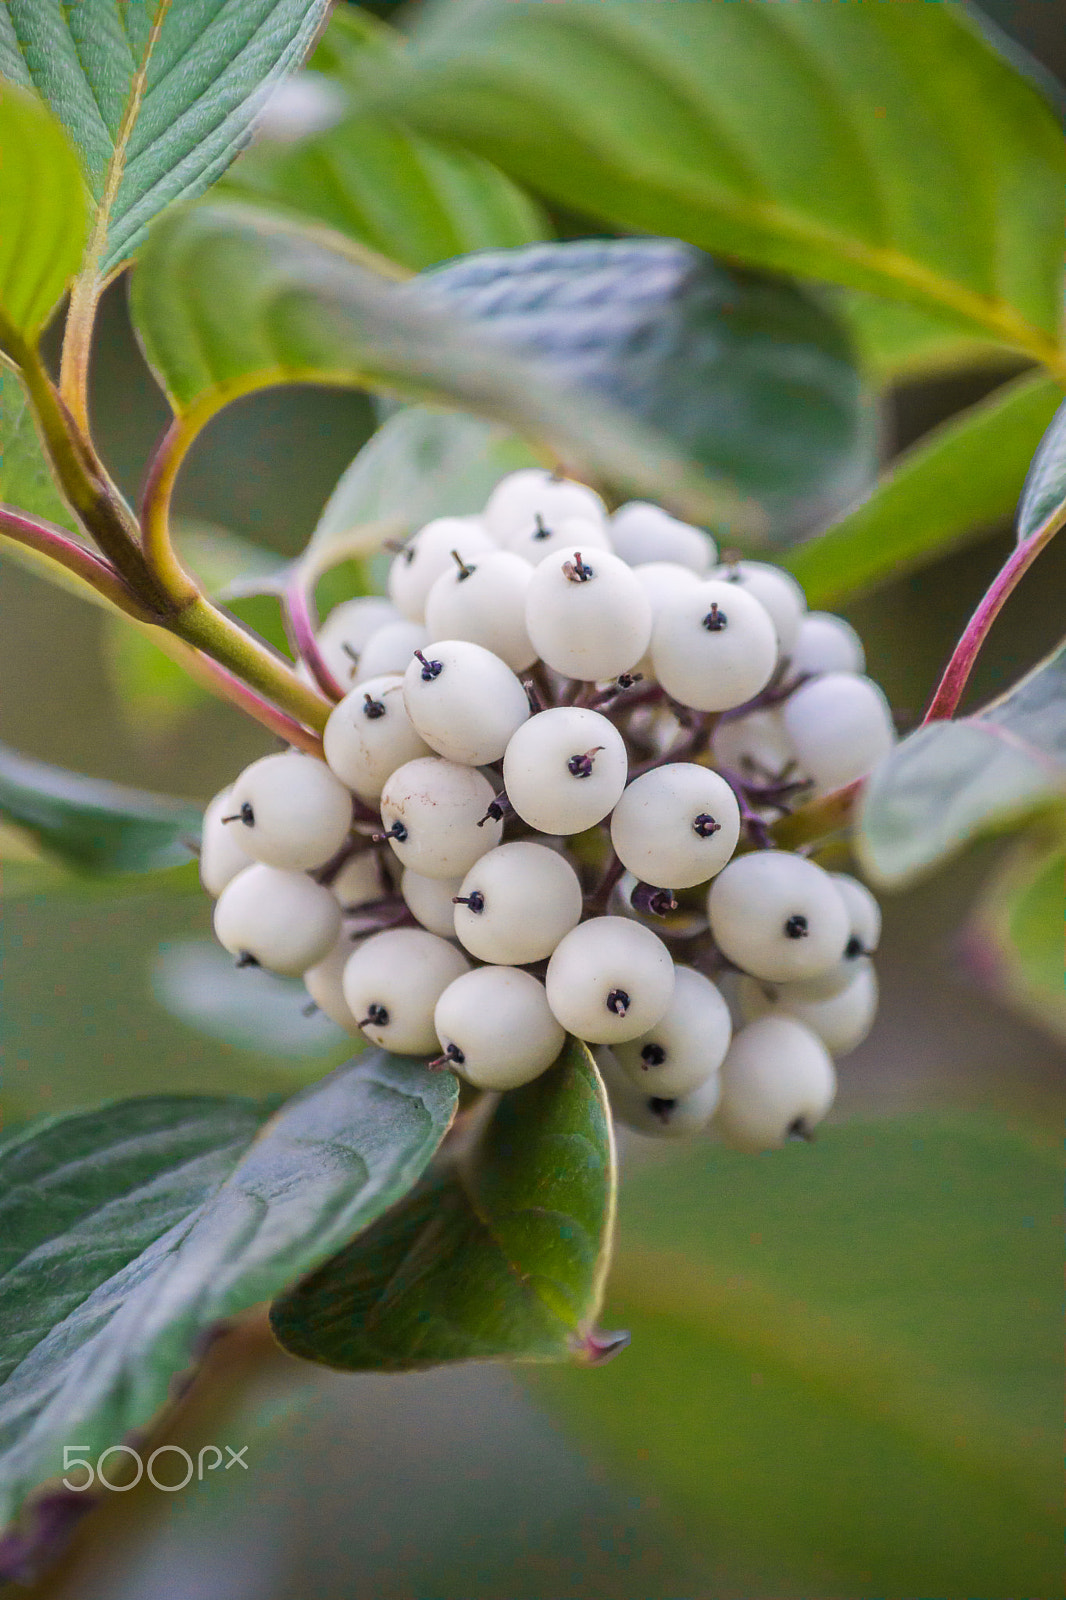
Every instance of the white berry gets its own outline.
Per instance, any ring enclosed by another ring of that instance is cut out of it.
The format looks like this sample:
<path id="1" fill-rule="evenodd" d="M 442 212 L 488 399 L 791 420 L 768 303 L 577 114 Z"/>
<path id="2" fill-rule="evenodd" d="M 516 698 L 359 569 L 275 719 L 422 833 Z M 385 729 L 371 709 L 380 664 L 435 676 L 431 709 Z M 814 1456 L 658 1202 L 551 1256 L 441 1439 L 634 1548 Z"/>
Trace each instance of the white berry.
<path id="1" fill-rule="evenodd" d="M 531 641 L 546 664 L 562 675 L 588 681 L 612 679 L 636 664 L 648 648 L 652 629 L 652 606 L 641 584 L 626 563 L 609 552 L 570 546 L 563 553 L 550 556 L 535 569 L 527 591 L 526 622 Z"/>
<path id="2" fill-rule="evenodd" d="M 714 1126 L 729 1146 L 749 1153 L 779 1147 L 791 1138 L 810 1138 L 814 1127 L 823 1119 L 835 1096 L 836 1080 L 831 1058 L 822 1041 L 808 1028 L 792 1018 L 772 1016 L 753 1022 L 738 1030 L 720 1071 L 721 1093 Z"/>
<path id="3" fill-rule="evenodd" d="M 525 529 L 522 534 L 508 541 L 508 551 L 519 556 L 535 569 L 552 556 L 565 556 L 578 548 L 611 552 L 611 542 L 605 523 L 582 517 L 568 517 L 546 523 L 539 518 Z"/>
<path id="4" fill-rule="evenodd" d="M 456 1073 L 478 1088 L 499 1091 L 511 1090 L 536 1078 L 556 1060 L 565 1042 L 565 1032 L 550 1011 L 543 984 L 529 974 L 509 966 L 490 965 L 477 968 L 454 980 L 441 995 L 435 1008 L 434 1025 L 440 1045 Z"/>
<path id="5" fill-rule="evenodd" d="M 455 912 L 454 897 L 461 893 L 462 877 L 438 879 L 428 877 L 404 867 L 400 883 L 401 894 L 415 920 L 430 931 L 442 937 L 455 938 Z"/>
<path id="6" fill-rule="evenodd" d="M 835 992 L 823 998 L 807 998 L 802 985 L 771 985 L 745 976 L 738 986 L 738 1000 L 745 1020 L 750 1021 L 769 1015 L 788 1015 L 803 1023 L 816 1033 L 833 1056 L 845 1055 L 859 1046 L 868 1035 L 875 1019 L 878 1001 L 878 987 L 873 964 L 866 958 L 860 958 L 852 967 L 849 981 Z"/>
<path id="7" fill-rule="evenodd" d="M 467 873 L 458 893 L 463 903 L 454 905 L 454 932 L 466 949 L 479 959 L 503 965 L 523 965 L 549 957 L 564 936 L 579 923 L 583 906 L 581 884 L 571 864 L 560 854 L 546 846 L 528 840 L 503 844 L 482 856 Z"/>
<path id="8" fill-rule="evenodd" d="M 482 513 L 485 528 L 500 545 L 508 546 L 528 533 L 535 525 L 538 518 L 546 525 L 568 518 L 579 517 L 603 524 L 607 514 L 601 498 L 590 488 L 573 480 L 560 477 L 544 469 L 533 468 L 516 471 L 500 481 L 492 493 Z"/>
<path id="9" fill-rule="evenodd" d="M 668 694 L 685 706 L 702 711 L 724 711 L 746 703 L 767 686 L 778 659 L 777 634 L 767 609 L 741 586 L 733 586 L 720 579 L 709 579 L 663 603 L 656 611 L 651 642 L 651 655 L 656 678 Z"/>
<path id="10" fill-rule="evenodd" d="M 882 921 L 881 908 L 876 898 L 864 884 L 849 874 L 834 872 L 829 875 L 842 897 L 850 919 L 849 938 L 845 956 L 853 958 L 872 954 L 878 947 L 881 935 Z"/>
<path id="11" fill-rule="evenodd" d="M 842 958 L 849 934 L 849 918 L 842 897 L 828 874 L 811 861 L 784 851 L 762 850 L 734 858 L 713 881 L 708 892 L 707 908 L 710 931 L 720 951 L 737 966 L 754 976 L 774 981 L 786 981 L 814 976 L 834 966 Z"/>
<path id="12" fill-rule="evenodd" d="M 783 705 L 783 721 L 802 770 L 812 778 L 818 791 L 825 793 L 868 775 L 893 746 L 895 735 L 890 708 L 881 688 L 868 678 L 849 673 L 830 673 L 801 685 Z"/>
<path id="13" fill-rule="evenodd" d="M 693 969 L 679 964 L 675 969 L 675 986 L 669 1006 L 660 1021 L 636 1039 L 614 1046 L 618 1062 L 635 1086 L 646 1096 L 678 1098 L 689 1094 L 717 1072 L 727 1052 L 733 1034 L 728 1004 L 715 984 Z"/>
<path id="14" fill-rule="evenodd" d="M 400 614 L 389 600 L 375 596 L 361 596 L 337 605 L 328 615 L 315 636 L 319 652 L 336 681 L 343 687 L 355 682 L 358 675 L 366 675 L 361 668 L 361 654 L 370 638 L 383 627 L 400 620 Z"/>
<path id="15" fill-rule="evenodd" d="M 385 863 L 378 851 L 364 849 L 349 859 L 331 880 L 329 886 L 344 911 L 353 911 L 382 899 L 391 892 L 385 869 Z"/>
<path id="16" fill-rule="evenodd" d="M 238 958 L 284 975 L 301 975 L 327 955 L 341 929 L 341 908 L 331 892 L 304 874 L 255 863 L 233 878 L 219 896 L 214 913 L 214 932 L 223 947 Z"/>
<path id="17" fill-rule="evenodd" d="M 598 823 L 612 810 L 624 790 L 628 768 L 625 742 L 613 723 L 595 711 L 573 707 L 555 707 L 531 717 L 516 732 L 505 751 L 503 767 L 504 788 L 512 808 L 528 825 L 544 833 L 564 835 L 582 832 Z"/>
<path id="18" fill-rule="evenodd" d="M 403 700 L 414 728 L 428 746 L 451 761 L 471 766 L 486 765 L 501 758 L 513 733 L 530 715 L 529 699 L 520 680 L 500 658 L 478 644 L 462 640 L 443 640 L 428 644 L 410 663 L 403 678 Z"/>
<path id="19" fill-rule="evenodd" d="M 831 672 L 863 673 L 865 666 L 864 649 L 858 633 L 845 619 L 830 613 L 812 612 L 802 618 L 797 638 L 790 652 L 792 676 L 821 674 Z"/>
<path id="20" fill-rule="evenodd" d="M 430 636 L 423 625 L 402 618 L 383 626 L 369 637 L 360 653 L 357 681 L 377 679 L 384 676 L 403 674 L 416 650 L 424 647 Z"/>
<path id="21" fill-rule="evenodd" d="M 216 898 L 236 875 L 251 864 L 252 858 L 244 849 L 241 840 L 242 829 L 231 822 L 227 823 L 221 819 L 233 815 L 232 788 L 226 788 L 214 797 L 205 810 L 202 827 L 199 860 L 200 881 L 207 893 Z"/>
<path id="22" fill-rule="evenodd" d="M 654 886 L 679 889 L 705 882 L 721 870 L 733 854 L 740 835 L 739 805 L 729 784 L 715 772 L 694 763 L 673 763 L 655 768 L 633 780 L 620 797 L 611 818 L 611 839 L 622 864 L 641 880 Z"/>
<path id="23" fill-rule="evenodd" d="M 384 831 L 400 863 L 428 877 L 451 878 L 465 874 L 474 862 L 499 842 L 503 823 L 492 816 L 483 821 L 494 798 L 492 786 L 478 770 L 436 757 L 426 757 L 409 762 L 390 775 L 381 794 L 381 813 Z"/>
<path id="24" fill-rule="evenodd" d="M 404 700 L 403 681 L 399 675 L 391 674 L 363 680 L 335 706 L 327 722 L 324 737 L 324 749 L 327 763 L 340 780 L 366 802 L 376 801 L 387 778 L 397 767 L 420 756 L 430 754 L 430 747 L 412 725 Z"/>
<path id="25" fill-rule="evenodd" d="M 419 1056 L 437 1052 L 437 1038 L 432 1019 L 437 1002 L 448 985 L 470 968 L 464 956 L 453 944 L 423 929 L 392 929 L 366 939 L 350 956 L 343 973 L 343 996 L 358 1025 L 370 1040 L 395 1053 Z"/>
<path id="26" fill-rule="evenodd" d="M 469 559 L 493 549 L 495 542 L 486 531 L 477 517 L 443 517 L 430 522 L 412 536 L 395 557 L 389 569 L 388 586 L 389 596 L 402 615 L 411 621 L 422 623 L 428 594 L 435 580 L 454 563 L 453 550 L 462 558 Z"/>
<path id="27" fill-rule="evenodd" d="M 710 536 L 702 530 L 680 521 L 653 504 L 636 501 L 621 506 L 610 519 L 610 533 L 615 552 L 632 567 L 644 563 L 676 563 L 696 573 L 705 573 L 717 558 L 716 546 Z"/>
<path id="28" fill-rule="evenodd" d="M 529 562 L 515 553 L 499 550 L 459 565 L 455 563 L 437 578 L 428 594 L 425 611 L 427 629 L 433 639 L 469 640 L 493 652 L 515 672 L 527 671 L 536 661 L 537 653 L 529 638 L 525 620 L 526 594 L 533 570 Z"/>
<path id="29" fill-rule="evenodd" d="M 716 765 L 733 770 L 748 781 L 765 784 L 780 780 L 794 760 L 792 749 L 779 712 L 775 707 L 750 712 L 742 717 L 722 721 L 716 729 L 713 739 L 713 757 Z"/>
<path id="30" fill-rule="evenodd" d="M 693 1089 L 680 1096 L 655 1094 L 654 1090 L 645 1091 L 632 1081 L 611 1050 L 601 1047 L 595 1049 L 594 1056 L 608 1093 L 612 1112 L 616 1120 L 635 1131 L 652 1138 L 681 1138 L 700 1131 L 707 1126 L 717 1107 L 720 1090 L 718 1074 L 712 1073 Z"/>
<path id="31" fill-rule="evenodd" d="M 712 572 L 711 576 L 742 588 L 761 603 L 770 615 L 777 635 L 780 655 L 789 655 L 795 646 L 806 609 L 806 600 L 802 589 L 794 578 L 780 567 L 757 561 L 740 561 L 721 565 Z"/>
<path id="32" fill-rule="evenodd" d="M 338 851 L 348 837 L 352 819 L 352 796 L 325 763 L 302 753 L 288 752 L 262 757 L 243 771 L 232 786 L 230 816 L 236 819 L 226 825 L 237 829 L 241 848 L 255 860 L 280 868 L 306 871 L 322 865 Z"/>
<path id="33" fill-rule="evenodd" d="M 674 990 L 674 965 L 663 942 L 648 927 L 621 917 L 604 916 L 581 923 L 562 939 L 550 959 L 545 980 L 549 1004 L 558 1021 L 570 1032 L 589 1042 L 613 1044 L 637 1037 L 655 1025 L 665 1013 Z"/>
<path id="34" fill-rule="evenodd" d="M 310 997 L 319 1010 L 347 1032 L 354 1035 L 359 1033 L 358 1024 L 346 1002 L 343 990 L 343 974 L 348 961 L 355 948 L 351 934 L 343 928 L 329 953 L 318 963 L 303 973 L 304 983 Z"/>

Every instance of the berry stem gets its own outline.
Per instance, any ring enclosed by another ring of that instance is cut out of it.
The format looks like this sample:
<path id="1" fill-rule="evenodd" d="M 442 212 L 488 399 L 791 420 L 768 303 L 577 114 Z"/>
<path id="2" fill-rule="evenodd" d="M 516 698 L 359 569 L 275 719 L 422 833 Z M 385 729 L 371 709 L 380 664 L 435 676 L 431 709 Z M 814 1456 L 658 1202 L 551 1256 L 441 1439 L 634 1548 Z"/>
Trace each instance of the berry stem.
<path id="1" fill-rule="evenodd" d="M 314 597 L 297 567 L 285 588 L 282 598 L 282 610 L 286 633 L 295 654 L 305 664 L 323 693 L 333 701 L 342 699 L 345 692 L 330 670 L 318 646 Z"/>
<path id="2" fill-rule="evenodd" d="M 1066 499 L 1027 539 L 1017 544 L 984 595 L 954 650 L 923 719 L 923 724 L 948 719 L 954 716 L 979 653 L 997 615 L 1029 567 L 1066 521 Z"/>
<path id="3" fill-rule="evenodd" d="M 600 881 L 585 899 L 585 911 L 587 915 L 600 915 L 605 912 L 613 889 L 624 873 L 624 865 L 613 852 L 610 861 Z"/>

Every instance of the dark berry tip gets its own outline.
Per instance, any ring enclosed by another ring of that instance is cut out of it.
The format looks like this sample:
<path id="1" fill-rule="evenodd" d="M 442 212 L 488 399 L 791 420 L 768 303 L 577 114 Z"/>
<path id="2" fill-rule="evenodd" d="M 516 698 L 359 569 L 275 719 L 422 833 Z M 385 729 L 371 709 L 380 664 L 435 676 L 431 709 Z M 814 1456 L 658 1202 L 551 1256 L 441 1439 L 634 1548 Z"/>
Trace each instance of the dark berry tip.
<path id="1" fill-rule="evenodd" d="M 700 838 L 709 838 L 722 829 L 720 824 L 708 814 L 701 813 L 693 820 L 693 829 Z"/>
<path id="2" fill-rule="evenodd" d="M 783 930 L 787 938 L 795 940 L 807 937 L 809 933 L 809 925 L 808 920 L 804 915 L 794 914 L 785 921 Z"/>
<path id="3" fill-rule="evenodd" d="M 709 611 L 702 619 L 702 625 L 708 632 L 715 632 L 724 630 L 728 623 L 728 617 L 715 602 L 711 604 Z"/>
<path id="4" fill-rule="evenodd" d="M 615 988 L 610 991 L 606 998 L 606 1007 L 613 1014 L 620 1017 L 625 1017 L 631 1005 L 631 999 L 627 992 L 619 988 Z"/>
<path id="5" fill-rule="evenodd" d="M 662 1065 L 665 1061 L 667 1052 L 663 1046 L 654 1042 L 650 1042 L 643 1047 L 640 1054 L 645 1068 L 657 1067 Z"/>

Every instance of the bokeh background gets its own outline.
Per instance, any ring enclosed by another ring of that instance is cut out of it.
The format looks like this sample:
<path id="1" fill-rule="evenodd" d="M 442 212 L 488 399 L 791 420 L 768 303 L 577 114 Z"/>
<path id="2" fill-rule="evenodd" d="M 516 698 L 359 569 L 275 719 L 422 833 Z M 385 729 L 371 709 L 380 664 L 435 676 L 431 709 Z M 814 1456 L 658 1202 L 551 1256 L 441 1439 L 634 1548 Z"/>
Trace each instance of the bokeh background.
<path id="1" fill-rule="evenodd" d="M 993 842 L 886 904 L 882 1013 L 871 1040 L 842 1065 L 840 1099 L 823 1139 L 815 1147 L 744 1159 L 701 1145 L 677 1149 L 625 1144 L 620 1249 L 605 1321 L 634 1331 L 633 1347 L 602 1372 L 517 1371 L 479 1365 L 406 1378 L 337 1378 L 281 1358 L 253 1328 L 177 1421 L 176 1442 L 248 1444 L 248 1467 L 171 1497 L 148 1490 L 114 1497 L 39 1593 L 90 1600 L 688 1600 L 710 1597 L 1035 1596 L 1063 1595 L 1059 1493 L 1062 1046 L 982 989 L 963 934 L 973 905 L 1004 849 Z M 3 1112 L 14 1119 L 135 1093 L 219 1090 L 255 1094 L 295 1088 L 344 1056 L 328 1033 L 306 1055 L 288 1023 L 275 1055 L 190 1029 L 159 1003 L 161 975 L 211 923 L 206 899 L 11 899 L 2 904 Z M 6 562 L 0 569 L 0 738 L 30 754 L 83 771 L 203 800 L 270 743 L 223 705 L 130 702 L 130 662 L 102 615 Z M 206 432 L 181 483 L 179 511 L 287 555 L 302 547 L 336 478 L 375 425 L 364 397 L 306 390 L 268 392 L 235 405 Z M 1011 544 L 1007 528 L 846 608 L 866 643 L 870 669 L 898 707 L 917 714 L 964 621 Z M 129 334 L 122 282 L 105 302 L 95 369 L 94 407 L 104 454 L 131 495 L 166 412 Z M 1066 546 L 1052 546 L 1007 609 L 974 676 L 975 701 L 1005 686 L 1060 638 Z M 886 452 L 896 451 L 1003 379 L 1002 368 L 901 390 L 886 417 Z M 998 22 L 1065 76 L 1064 13 L 1058 0 L 986 6 Z"/>

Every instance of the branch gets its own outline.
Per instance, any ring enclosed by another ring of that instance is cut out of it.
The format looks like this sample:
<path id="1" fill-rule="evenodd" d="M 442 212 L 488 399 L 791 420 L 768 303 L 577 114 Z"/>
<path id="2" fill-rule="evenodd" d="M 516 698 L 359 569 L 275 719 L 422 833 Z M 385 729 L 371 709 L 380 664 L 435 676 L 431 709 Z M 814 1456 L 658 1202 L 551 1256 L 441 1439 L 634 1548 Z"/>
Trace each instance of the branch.
<path id="1" fill-rule="evenodd" d="M 334 702 L 344 698 L 345 691 L 332 673 L 319 648 L 315 633 L 316 623 L 314 601 L 298 567 L 293 572 L 282 596 L 282 607 L 287 636 L 294 651 L 307 667 L 321 690 Z"/>
<path id="2" fill-rule="evenodd" d="M 110 564 L 77 542 L 57 526 L 0 503 L 0 534 L 60 565 L 84 582 L 122 611 L 139 621 L 150 622 L 155 620 L 151 612 L 142 606 L 134 592 Z"/>
<path id="3" fill-rule="evenodd" d="M 981 600 L 953 653 L 923 719 L 923 723 L 949 719 L 954 716 L 979 653 L 995 619 L 1028 568 L 1066 521 L 1066 500 L 1029 537 L 1015 547 Z"/>

